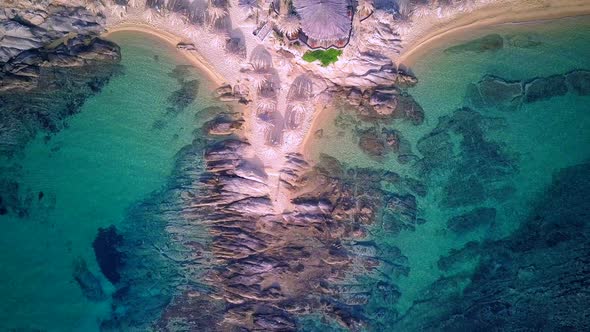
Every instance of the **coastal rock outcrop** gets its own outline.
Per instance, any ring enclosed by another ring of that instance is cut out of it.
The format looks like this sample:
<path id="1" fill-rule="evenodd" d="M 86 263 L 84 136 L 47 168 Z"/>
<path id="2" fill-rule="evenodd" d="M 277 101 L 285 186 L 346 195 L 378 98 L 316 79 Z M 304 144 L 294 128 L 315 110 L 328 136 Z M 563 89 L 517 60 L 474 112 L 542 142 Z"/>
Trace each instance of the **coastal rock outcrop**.
<path id="1" fill-rule="evenodd" d="M 367 89 L 362 92 L 358 89 L 354 88 L 345 91 L 346 95 L 346 100 L 355 108 L 362 119 L 367 121 L 378 120 L 388 122 L 398 119 L 410 121 L 413 125 L 418 125 L 422 123 L 424 119 L 424 112 L 421 106 L 407 93 L 394 86 L 384 86 L 371 89 Z"/>
<path id="2" fill-rule="evenodd" d="M 119 69 L 117 65 L 120 59 L 120 51 L 118 45 L 96 37 L 103 29 L 104 19 L 79 6 L 69 6 L 65 4 L 35 4 L 26 2 L 6 2 L 0 5 L 0 95 L 1 104 L 0 151 L 10 155 L 16 153 L 39 131 L 50 133 L 60 130 L 64 125 L 64 120 L 70 115 L 76 113 L 86 98 L 98 92 Z"/>

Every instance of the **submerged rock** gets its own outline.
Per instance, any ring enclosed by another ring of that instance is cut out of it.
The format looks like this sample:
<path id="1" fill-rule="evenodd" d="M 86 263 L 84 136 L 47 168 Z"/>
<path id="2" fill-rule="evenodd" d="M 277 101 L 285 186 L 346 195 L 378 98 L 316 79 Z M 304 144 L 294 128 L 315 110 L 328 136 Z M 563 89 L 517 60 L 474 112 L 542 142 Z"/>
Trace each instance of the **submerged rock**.
<path id="1" fill-rule="evenodd" d="M 590 296 L 585 290 L 590 280 L 587 268 L 590 255 L 587 249 L 590 244 L 589 232 L 590 225 L 586 218 L 589 208 L 587 201 L 590 194 L 590 164 L 584 163 L 566 168 L 556 173 L 552 182 L 531 209 L 531 214 L 514 233 L 503 239 L 487 241 L 481 244 L 469 243 L 462 249 L 451 252 L 449 256 L 441 258 L 438 265 L 444 270 L 449 271 L 463 263 L 477 259 L 477 267 L 472 276 L 466 278 L 464 273 L 441 279 L 430 285 L 422 298 L 417 300 L 409 311 L 393 327 L 400 330 L 534 330 L 540 328 L 551 330 L 588 330 L 590 326 L 588 321 Z M 466 285 L 463 289 L 460 284 Z"/>
<path id="2" fill-rule="evenodd" d="M 442 271 L 447 272 L 451 271 L 451 270 L 460 268 L 461 264 L 465 264 L 472 260 L 478 258 L 481 254 L 481 247 L 479 242 L 473 241 L 469 241 L 460 249 L 451 249 L 448 255 L 440 257 L 437 263 L 438 268 Z"/>
<path id="3" fill-rule="evenodd" d="M 102 286 L 99 279 L 93 274 L 89 270 L 86 263 L 82 258 L 79 258 L 74 261 L 74 268 L 73 277 L 76 281 L 80 287 L 84 296 L 88 299 L 92 301 L 102 301 L 106 299 L 106 295 L 103 290 Z"/>
<path id="4" fill-rule="evenodd" d="M 209 135 L 218 136 L 223 136 L 230 135 L 241 128 L 243 124 L 244 120 L 242 119 L 237 119 L 227 114 L 220 114 L 213 119 L 205 123 L 204 127 L 206 131 Z"/>
<path id="5" fill-rule="evenodd" d="M 576 70 L 566 74 L 566 80 L 570 88 L 570 90 L 581 96 L 585 96 L 590 95 L 590 71 L 586 70 Z"/>
<path id="6" fill-rule="evenodd" d="M 476 107 L 494 107 L 503 110 L 517 110 L 522 101 L 523 87 L 520 82 L 512 82 L 506 81 L 501 78 L 493 76 L 485 76 L 481 81 L 474 85 L 471 85 L 467 93 L 467 99 Z"/>
<path id="7" fill-rule="evenodd" d="M 93 246 L 96 258 L 100 268 L 105 277 L 114 284 L 118 283 L 120 279 L 120 269 L 123 264 L 123 260 L 124 254 L 118 250 L 122 243 L 123 239 L 114 226 L 111 226 L 107 228 L 99 228 L 98 233 L 93 243 Z"/>
<path id="8" fill-rule="evenodd" d="M 466 98 L 473 107 L 480 108 L 492 108 L 511 111 L 519 109 L 523 103 L 531 103 L 549 99 L 558 96 L 562 96 L 569 92 L 581 95 L 586 95 L 590 94 L 590 72 L 586 70 L 575 70 L 563 75 L 554 75 L 547 77 L 540 77 L 527 81 L 508 81 L 499 77 L 487 75 L 480 81 L 474 84 L 470 84 L 467 90 Z"/>
<path id="9" fill-rule="evenodd" d="M 501 118 L 485 117 L 479 113 L 468 108 L 464 108 L 456 111 L 451 115 L 439 118 L 439 123 L 433 131 L 418 141 L 418 149 L 424 157 L 417 162 L 419 173 L 434 182 L 443 189 L 440 204 L 445 207 L 456 207 L 476 205 L 491 197 L 502 198 L 497 194 L 501 188 L 506 188 L 507 176 L 517 171 L 515 161 L 515 156 L 503 145 L 487 138 L 487 132 L 501 129 L 504 125 Z M 504 191 L 507 195 L 510 191 Z"/>
<path id="10" fill-rule="evenodd" d="M 465 43 L 448 48 L 443 52 L 453 54 L 465 52 L 472 52 L 481 53 L 489 51 L 497 51 L 503 48 L 504 44 L 504 40 L 501 35 L 497 34 L 491 34 Z"/>
<path id="11" fill-rule="evenodd" d="M 506 35 L 506 44 L 512 47 L 523 48 L 534 48 L 539 46 L 543 44 L 539 39 L 540 39 L 538 35 L 534 34 L 522 33 L 517 34 Z"/>
<path id="12" fill-rule="evenodd" d="M 386 153 L 386 148 L 385 141 L 378 134 L 374 127 L 360 133 L 359 142 L 359 147 L 366 153 L 371 156 L 376 157 L 383 157 Z"/>
<path id="13" fill-rule="evenodd" d="M 492 208 L 477 208 L 466 213 L 453 217 L 447 221 L 447 228 L 455 233 L 462 234 L 475 230 L 480 227 L 485 226 L 489 226 L 493 224 L 495 220 L 496 214 L 496 209 Z"/>
<path id="14" fill-rule="evenodd" d="M 538 78 L 526 83 L 524 87 L 524 102 L 529 103 L 547 99 L 557 96 L 563 96 L 568 92 L 568 88 L 565 79 L 564 75 L 554 75 L 548 77 Z"/>

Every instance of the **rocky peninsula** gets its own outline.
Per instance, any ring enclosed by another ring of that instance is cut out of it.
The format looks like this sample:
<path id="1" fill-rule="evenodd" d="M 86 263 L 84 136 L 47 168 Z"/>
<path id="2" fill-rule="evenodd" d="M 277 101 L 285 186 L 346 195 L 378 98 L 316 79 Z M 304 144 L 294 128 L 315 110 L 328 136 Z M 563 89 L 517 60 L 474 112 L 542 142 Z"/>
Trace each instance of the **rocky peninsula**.
<path id="1" fill-rule="evenodd" d="M 318 114 L 331 111 L 337 102 L 357 110 L 359 118 L 380 123 L 402 122 L 418 126 L 424 121 L 424 110 L 406 90 L 419 82 L 404 64 L 438 38 L 472 25 L 588 14 L 590 3 L 579 1 L 520 2 L 516 1 L 420 2 L 397 1 L 391 7 L 365 0 L 350 5 L 351 36 L 338 61 L 328 66 L 302 59 L 308 47 L 297 37 L 300 24 L 289 1 L 100 0 L 19 0 L 0 3 L 0 151 L 4 156 L 18 154 L 32 137 L 62 130 L 67 117 L 77 112 L 88 97 L 99 92 L 119 69 L 120 49 L 108 39 L 109 34 L 129 30 L 149 32 L 174 45 L 218 86 L 212 93 L 234 110 L 217 112 L 202 129 L 204 136 L 179 152 L 171 181 L 164 190 L 134 209 L 122 228 L 100 229 L 93 245 L 101 271 L 117 290 L 111 295 L 113 316 L 100 325 L 105 330 L 220 331 L 292 331 L 301 329 L 301 317 L 322 316 L 349 330 L 384 330 L 395 321 L 407 327 L 415 323 L 410 318 L 384 314 L 401 294 L 391 276 L 408 274 L 408 260 L 396 246 L 373 238 L 376 228 L 392 235 L 424 223 L 417 200 L 429 190 L 422 181 L 390 171 L 375 172 L 345 164 L 324 154 L 317 162 L 306 157 L 306 139 L 316 131 Z M 477 148 L 463 145 L 464 163 L 457 163 L 457 174 L 474 165 L 483 173 L 510 172 L 511 159 L 479 133 L 485 119 L 463 108 L 418 143 L 419 157 L 397 131 L 371 129 L 360 132 L 359 146 L 371 159 L 395 152 L 400 163 L 417 163 L 425 177 L 445 166 L 452 151 L 449 133 L 460 133 Z M 472 85 L 468 95 L 471 103 L 479 107 L 500 106 L 511 109 L 563 93 L 589 94 L 590 77 L 585 69 L 553 77 L 543 77 L 520 83 L 489 76 Z M 91 301 L 102 301 L 107 296 L 83 263 L 78 263 L 73 277 Z M 495 218 L 495 210 L 476 210 L 449 221 L 451 231 L 462 232 L 477 219 L 483 223 Z M 463 199 L 478 199 L 467 189 L 446 202 L 451 206 Z M 577 167 L 559 174 L 565 183 L 587 168 Z M 541 226 L 552 232 L 555 223 L 549 214 Z M 554 186 L 555 197 L 566 202 L 562 185 Z M 418 304 L 411 313 L 432 320 Z M 458 324 L 449 311 L 444 318 L 450 327 Z M 493 154 L 494 163 L 484 165 L 476 162 Z M 502 8 L 518 5 L 514 17 Z M 492 257 L 502 255 L 486 242 Z M 545 247 L 534 235 L 530 245 Z M 585 260 L 587 255 L 571 253 L 574 259 Z M 525 250 L 516 239 L 509 245 Z M 475 295 L 469 299 L 478 305 L 482 300 Z M 456 255 L 470 255 L 468 246 Z M 453 257 L 440 264 L 452 265 Z M 502 282 L 491 275 L 492 284 Z M 489 287 L 482 280 L 476 287 Z M 532 220 L 523 229 L 536 226 Z M 494 179 L 481 178 L 485 185 Z"/>

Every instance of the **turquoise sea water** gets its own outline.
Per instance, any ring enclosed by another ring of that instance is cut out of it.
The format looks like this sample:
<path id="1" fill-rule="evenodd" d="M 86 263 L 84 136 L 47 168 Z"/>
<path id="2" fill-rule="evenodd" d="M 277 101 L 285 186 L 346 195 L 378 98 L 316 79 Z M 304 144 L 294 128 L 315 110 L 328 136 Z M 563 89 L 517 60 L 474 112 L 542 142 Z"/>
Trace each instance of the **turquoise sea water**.
<path id="1" fill-rule="evenodd" d="M 550 184 L 555 173 L 561 169 L 588 161 L 590 157 L 590 97 L 569 93 L 565 95 L 525 105 L 517 111 L 506 111 L 490 108 L 477 110 L 483 116 L 497 118 L 502 123 L 497 130 L 484 130 L 486 139 L 498 142 L 509 155 L 515 159 L 515 171 L 497 180 L 511 187 L 512 192 L 501 200 L 488 197 L 482 205 L 497 209 L 494 223 L 460 235 L 450 233 L 446 223 L 448 219 L 469 208 L 450 208 L 442 206 L 444 195 L 441 186 L 449 181 L 449 174 L 444 172 L 425 180 L 412 165 L 399 163 L 393 155 L 380 161 L 370 158 L 359 149 L 357 135 L 347 127 L 338 126 L 334 123 L 325 125 L 323 138 L 314 140 L 317 152 L 327 153 L 352 166 L 383 168 L 426 181 L 429 194 L 418 199 L 419 215 L 427 221 L 414 231 L 404 230 L 397 236 L 382 235 L 384 241 L 396 245 L 408 259 L 410 270 L 409 275 L 396 278 L 402 296 L 394 306 L 402 315 L 417 301 L 430 297 L 426 292 L 431 284 L 441 278 L 464 272 L 470 275 L 478 263 L 477 258 L 463 261 L 459 266 L 447 271 L 441 271 L 438 266 L 439 259 L 454 249 L 461 249 L 468 241 L 498 240 L 510 235 L 529 216 L 535 213 L 533 206 Z M 407 123 L 394 123 L 386 127 L 397 130 L 411 143 L 413 152 L 422 157 L 417 150 L 418 141 L 436 128 L 439 117 L 452 115 L 456 109 L 470 105 L 466 97 L 469 85 L 478 82 L 486 75 L 494 75 L 508 80 L 527 81 L 535 78 L 563 74 L 576 69 L 590 69 L 590 19 L 584 18 L 497 26 L 472 32 L 467 36 L 456 37 L 418 59 L 411 69 L 420 82 L 408 91 L 425 110 L 425 122 L 417 127 Z M 468 51 L 444 52 L 448 48 L 491 34 L 501 35 L 505 45 L 500 50 L 480 52 Z M 336 121 L 344 119 L 361 127 L 372 126 L 355 119 L 354 112 L 341 109 Z M 467 284 L 457 284 L 458 291 Z"/>
<path id="2" fill-rule="evenodd" d="M 41 135 L 28 144 L 22 156 L 10 161 L 19 167 L 14 178 L 20 183 L 19 194 L 32 202 L 26 217 L 0 216 L 0 295 L 0 331 L 19 328 L 55 331 L 96 331 L 101 320 L 110 315 L 110 301 L 92 302 L 85 297 L 73 277 L 74 263 L 81 257 L 109 294 L 115 290 L 100 272 L 92 247 L 98 228 L 119 224 L 126 218 L 128 210 L 165 185 L 171 173 L 175 156 L 182 147 L 191 142 L 200 123 L 194 114 L 212 104 L 206 84 L 195 70 L 178 65 L 186 64 L 171 48 L 147 35 L 121 32 L 111 38 L 122 47 L 124 71 L 85 103 L 80 113 L 69 119 L 67 128 L 47 139 Z M 487 191 L 483 201 L 469 206 L 444 206 L 449 195 L 442 188 L 464 187 L 463 182 L 454 187 L 450 180 L 453 164 L 442 167 L 439 171 L 424 177 L 413 163 L 400 163 L 393 153 L 381 160 L 370 158 L 358 148 L 358 138 L 353 126 L 368 127 L 349 110 L 341 110 L 338 121 L 356 124 L 346 126 L 326 123 L 323 137 L 312 142 L 319 152 L 328 153 L 350 167 L 366 167 L 389 170 L 421 181 L 429 188 L 425 196 L 417 197 L 418 215 L 426 222 L 396 233 L 373 232 L 377 242 L 397 247 L 407 259 L 409 274 L 391 276 L 401 295 L 390 307 L 403 315 L 418 301 L 430 298 L 429 287 L 440 278 L 463 274 L 471 276 L 478 265 L 477 258 L 461 260 L 447 269 L 440 269 L 440 259 L 471 241 L 495 241 L 511 235 L 534 211 L 533 206 L 551 183 L 556 170 L 588 161 L 590 154 L 590 97 L 568 94 L 524 105 L 519 110 L 475 109 L 485 119 L 474 123 L 482 128 L 484 140 L 497 143 L 501 148 L 497 150 L 513 161 L 505 174 L 496 178 L 499 187 L 511 189 L 499 192 Z M 419 158 L 427 157 L 418 152 L 419 141 L 438 126 L 440 117 L 453 116 L 459 107 L 471 106 L 466 96 L 470 84 L 477 83 L 487 74 L 510 80 L 526 81 L 579 69 L 590 69 L 590 22 L 583 18 L 522 25 L 507 25 L 484 29 L 451 41 L 419 59 L 411 68 L 421 82 L 408 91 L 425 110 L 425 122 L 419 126 L 398 122 L 379 125 L 398 131 Z M 462 233 L 449 230 L 447 220 L 474 207 L 493 207 L 496 211 L 495 221 Z M 505 41 L 514 40 L 521 42 L 506 43 L 501 50 L 482 52 L 443 52 L 448 48 L 489 34 L 500 34 Z M 183 92 L 197 88 L 192 79 L 201 81 L 195 101 L 183 98 Z M 324 323 L 311 321 L 309 331 L 334 331 Z M 470 167 L 471 159 L 459 157 L 453 161 L 466 163 L 459 173 Z M 418 331 L 402 321 L 396 329 L 402 331 Z M 451 289 L 459 292 L 469 283 L 462 279 Z M 497 160 L 474 159 L 484 163 L 497 164 Z M 471 151 L 476 157 L 482 151 Z M 468 128 L 462 128 L 477 138 Z"/>
<path id="3" fill-rule="evenodd" d="M 96 263 L 92 246 L 98 228 L 120 223 L 129 207 L 163 186 L 172 168 L 175 154 L 193 139 L 193 130 L 197 127 L 196 112 L 211 104 L 207 84 L 192 67 L 182 67 L 188 64 L 173 48 L 148 35 L 135 33 L 117 33 L 111 39 L 121 45 L 123 73 L 113 78 L 99 94 L 87 100 L 80 113 L 68 119 L 69 126 L 46 141 L 42 135 L 29 143 L 22 157 L 13 162 L 20 166 L 18 179 L 21 197 L 34 196 L 28 217 L 0 216 L 1 231 L 0 236 L 0 331 L 11 328 L 36 329 L 51 331 L 92 331 L 98 329 L 99 318 L 109 314 L 110 308 L 108 301 L 100 303 L 88 301 L 72 277 L 74 260 L 81 258 L 86 261 L 90 271 L 99 277 L 107 292 L 113 292 L 112 286 L 102 275 Z M 184 109 L 179 109 L 177 101 L 170 99 L 181 87 L 179 76 L 186 82 L 196 79 L 201 83 L 195 100 Z M 38 192 L 43 192 L 43 199 L 38 199 Z"/>

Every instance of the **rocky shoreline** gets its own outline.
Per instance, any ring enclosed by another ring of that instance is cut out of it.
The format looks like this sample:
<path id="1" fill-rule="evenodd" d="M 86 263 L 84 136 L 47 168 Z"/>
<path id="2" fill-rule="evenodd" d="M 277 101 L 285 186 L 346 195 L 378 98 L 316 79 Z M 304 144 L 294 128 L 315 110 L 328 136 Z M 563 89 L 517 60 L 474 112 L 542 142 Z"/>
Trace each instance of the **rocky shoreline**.
<path id="1" fill-rule="evenodd" d="M 489 251 L 465 296 L 471 305 L 447 307 L 442 300 L 455 299 L 458 294 L 445 294 L 442 286 L 463 281 L 464 276 L 438 280 L 424 302 L 416 303 L 404 317 L 394 307 L 401 295 L 396 278 L 409 274 L 409 262 L 401 250 L 377 235 L 394 236 L 405 230 L 413 231 L 425 222 L 419 204 L 433 185 L 442 192 L 441 206 L 462 211 L 447 221 L 448 230 L 457 236 L 494 223 L 496 210 L 480 206 L 489 198 L 501 201 L 513 191 L 503 180 L 517 171 L 514 156 L 485 132 L 502 127 L 503 122 L 466 106 L 439 120 L 437 126 L 417 143 L 418 156 L 400 133 L 385 126 L 397 120 L 420 126 L 424 120 L 424 110 L 406 90 L 418 81 L 405 70 L 394 65 L 390 53 L 398 53 L 400 39 L 383 12 L 375 12 L 353 38 L 344 61 L 327 71 L 315 65 L 296 63 L 296 54 L 284 49 L 268 51 L 262 44 L 244 53 L 248 40 L 223 39 L 243 65 L 239 70 L 241 81 L 227 83 L 215 91 L 219 99 L 248 105 L 246 112 L 212 109 L 204 127 L 198 129 L 193 142 L 178 152 L 175 167 L 166 188 L 133 207 L 121 227 L 100 229 L 93 244 L 99 268 L 116 289 L 112 296 L 112 316 L 101 323 L 102 330 L 227 331 L 300 331 L 306 318 L 314 316 L 354 331 L 366 329 L 385 330 L 397 324 L 410 330 L 470 329 L 473 316 L 489 328 L 503 315 L 525 316 L 527 310 L 515 312 L 510 303 L 516 301 L 508 291 L 500 296 L 510 299 L 486 303 L 489 287 L 503 288 L 504 276 L 538 278 L 535 273 L 514 267 L 496 268 L 498 257 L 524 252 L 535 246 L 545 249 L 573 239 L 587 227 L 576 223 L 562 232 L 544 207 L 554 201 L 540 203 L 541 220 L 535 217 L 523 227 L 532 234 L 548 232 L 551 242 L 543 242 L 539 236 L 518 234 L 505 241 L 472 243 L 439 260 L 439 269 L 451 269 L 454 263 Z M 128 12 L 138 14 L 137 1 L 120 1 L 88 7 L 26 2 L 17 7 L 0 6 L 4 37 L 0 41 L 0 120 L 0 148 L 8 156 L 19 153 L 27 142 L 38 133 L 50 134 L 64 128 L 68 116 L 76 113 L 87 97 L 98 92 L 119 69 L 120 51 L 116 45 L 98 37 L 109 25 L 124 21 Z M 400 164 L 415 165 L 419 179 L 388 171 L 353 167 L 324 154 L 317 165 L 310 165 L 301 155 L 300 147 L 313 117 L 314 103 L 329 103 L 337 99 L 355 109 L 357 118 L 369 125 L 356 131 L 359 146 L 369 157 L 380 160 L 392 152 Z M 588 94 L 588 71 L 578 70 L 566 74 L 514 83 L 497 77 L 485 77 L 467 91 L 472 108 L 501 107 L 510 108 L 567 93 Z M 584 165 L 561 172 L 549 194 L 578 218 L 578 193 L 564 194 L 588 167 Z M 195 15 L 186 2 L 147 1 L 144 5 L 147 14 L 199 24 L 208 17 Z M 102 301 L 108 296 L 82 260 L 77 262 L 72 276 L 90 301 Z M 182 87 L 169 97 L 172 113 L 191 103 L 199 82 L 178 80 Z M 587 283 L 582 263 L 566 279 L 583 286 Z M 586 262 L 585 239 L 570 256 L 575 261 Z M 24 214 L 27 207 L 5 200 L 11 207 L 6 213 Z M 578 300 L 547 288 L 547 294 L 563 297 L 563 307 Z M 547 266 L 556 282 L 564 265 Z M 177 47 L 190 53 L 199 46 L 184 42 Z M 447 174 L 450 180 L 437 183 L 434 174 Z M 367 44 L 359 41 L 367 34 L 378 36 Z M 425 303 L 437 305 L 442 310 L 430 313 Z M 224 24 L 213 24 L 213 31 L 228 29 Z M 519 284 L 528 293 L 536 291 Z M 4 186 L 14 191 L 14 184 Z"/>

